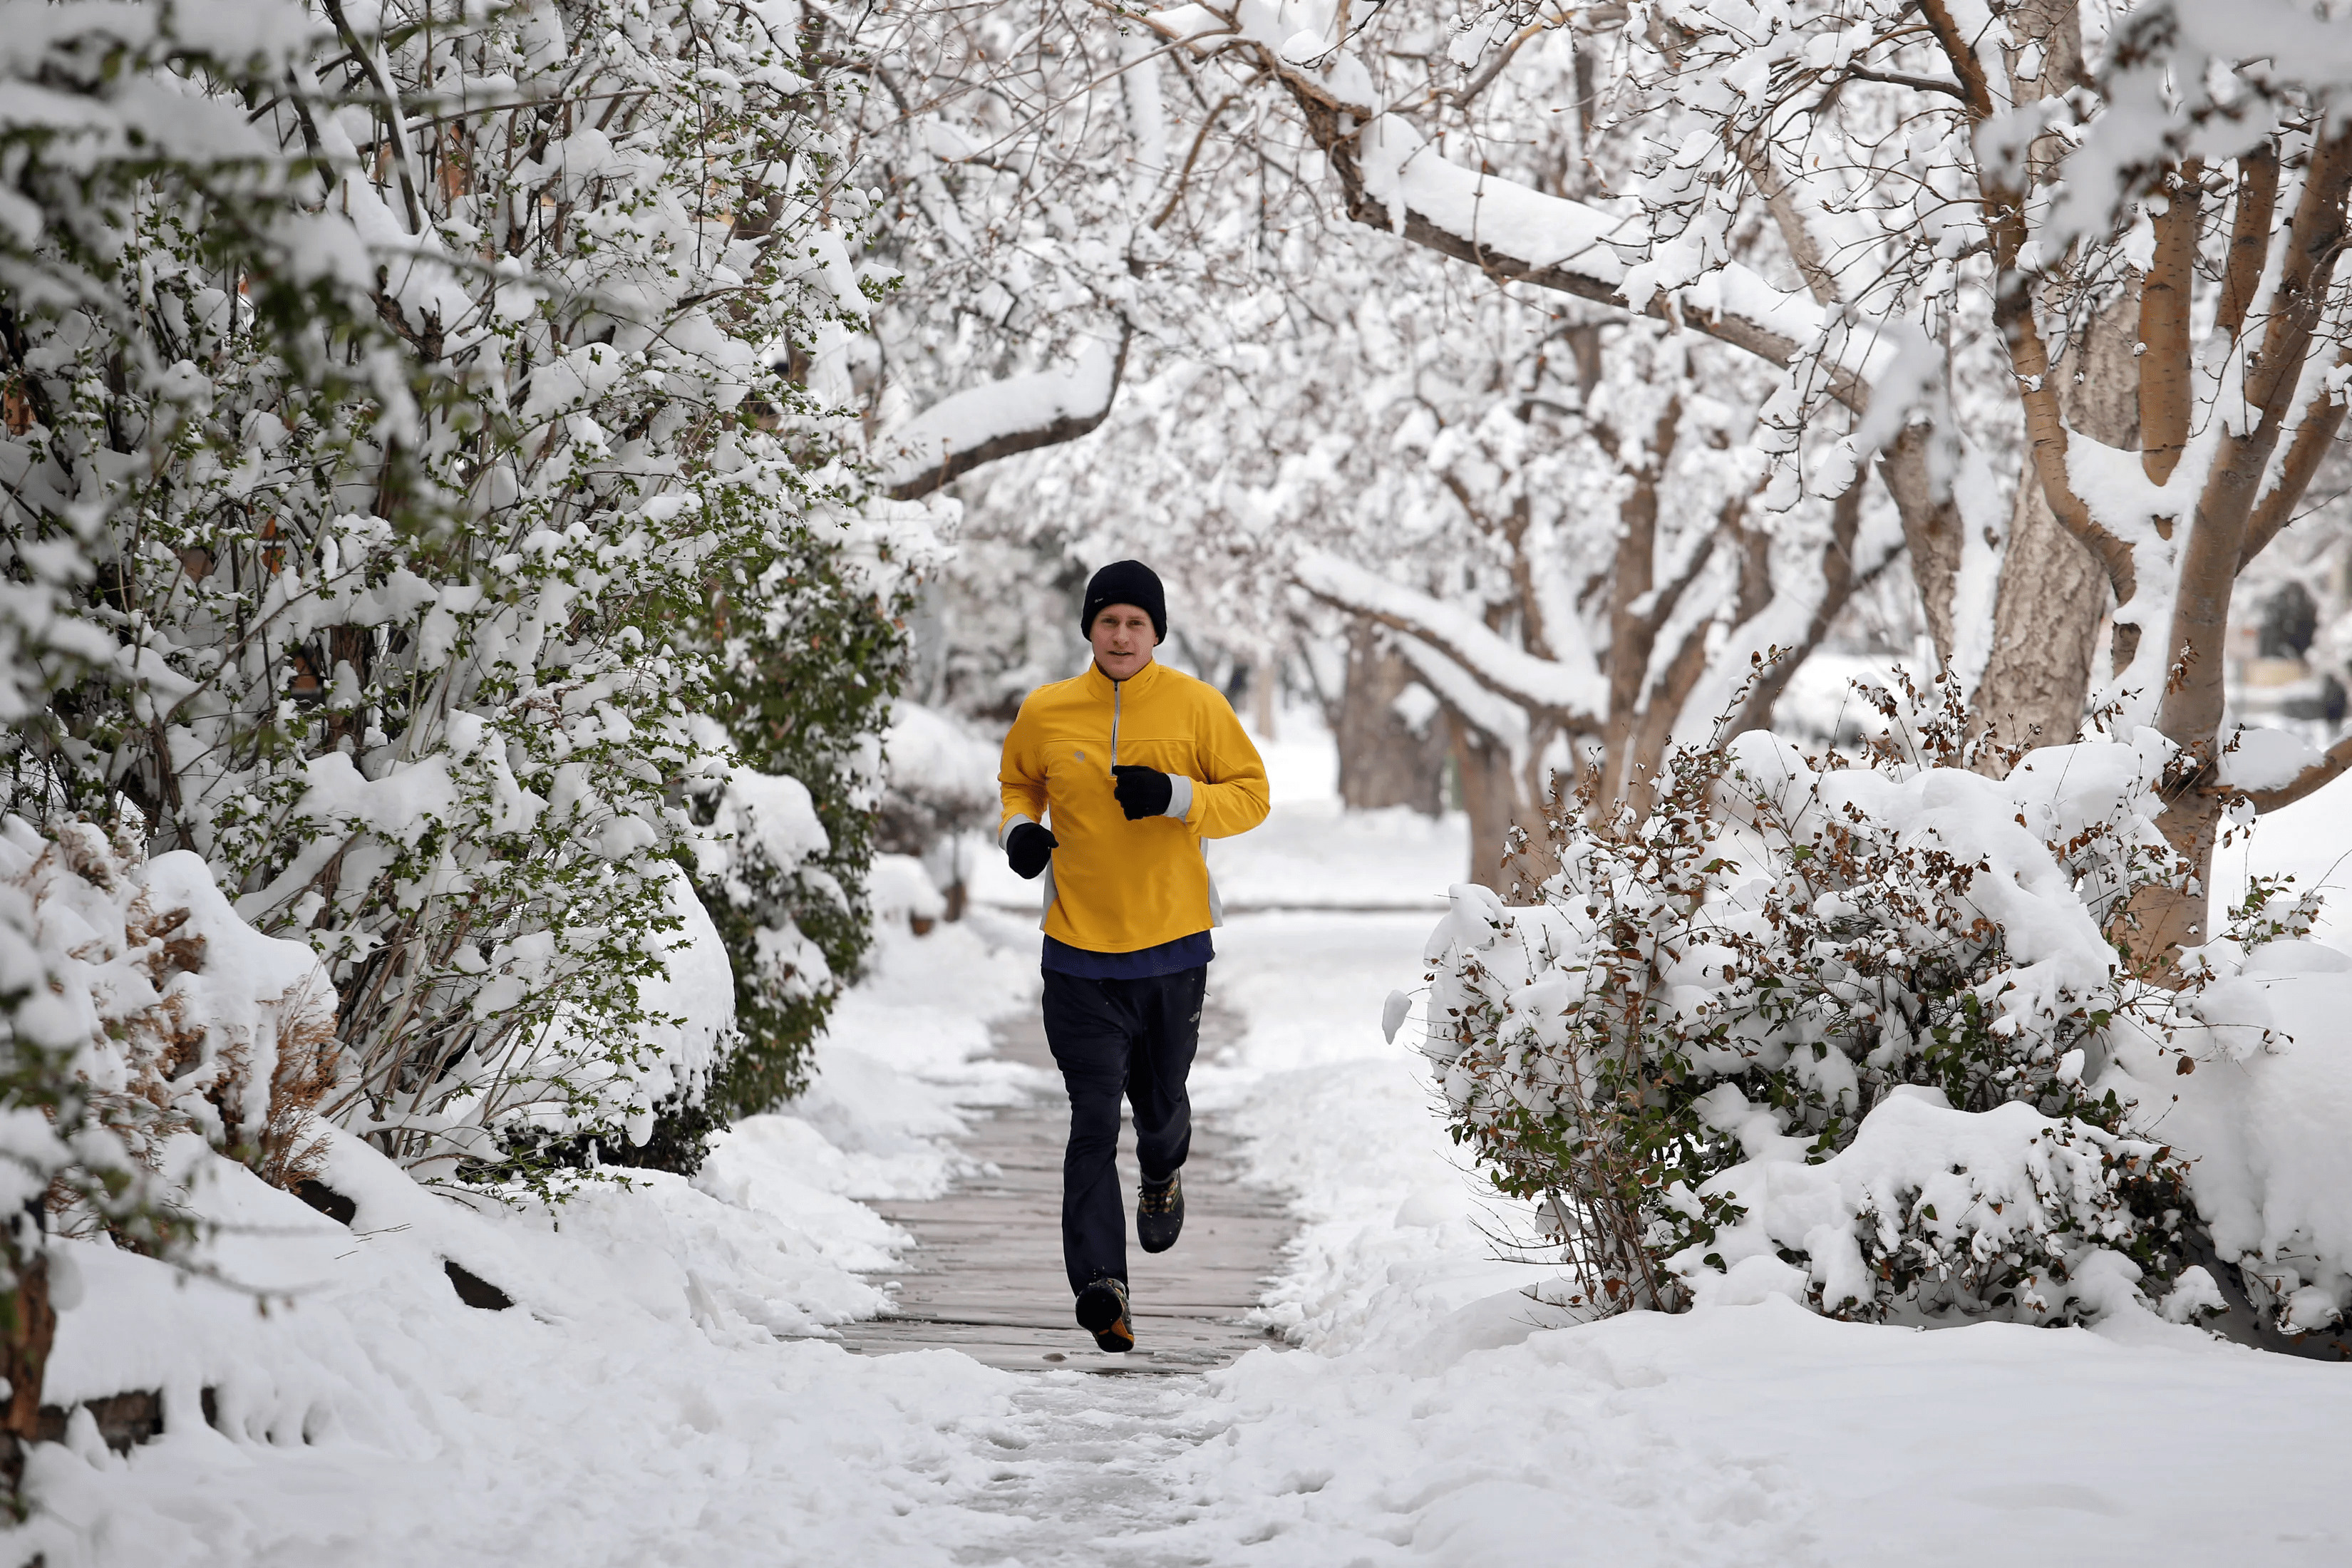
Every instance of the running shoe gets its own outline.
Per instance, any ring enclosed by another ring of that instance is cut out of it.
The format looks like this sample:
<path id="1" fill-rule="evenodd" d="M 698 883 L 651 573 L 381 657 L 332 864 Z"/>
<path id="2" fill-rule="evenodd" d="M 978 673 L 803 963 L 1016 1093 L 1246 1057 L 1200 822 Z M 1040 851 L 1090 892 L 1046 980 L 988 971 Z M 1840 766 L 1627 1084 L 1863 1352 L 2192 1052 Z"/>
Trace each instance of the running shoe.
<path id="1" fill-rule="evenodd" d="M 1129 1320 L 1129 1306 L 1126 1283 L 1109 1276 L 1093 1280 L 1076 1299 L 1076 1314 L 1079 1325 L 1093 1334 L 1099 1348 L 1107 1352 L 1122 1352 L 1132 1351 L 1135 1342 Z"/>

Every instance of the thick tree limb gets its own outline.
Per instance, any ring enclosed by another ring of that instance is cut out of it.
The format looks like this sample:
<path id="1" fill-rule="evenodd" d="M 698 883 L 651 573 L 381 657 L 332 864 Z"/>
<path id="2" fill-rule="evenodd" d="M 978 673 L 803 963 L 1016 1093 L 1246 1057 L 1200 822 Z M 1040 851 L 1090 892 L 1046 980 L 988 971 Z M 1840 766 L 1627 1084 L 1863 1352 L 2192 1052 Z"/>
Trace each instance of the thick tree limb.
<path id="1" fill-rule="evenodd" d="M 2290 521 L 2343 425 L 2347 407 L 2324 386 L 2302 416 L 2275 484 L 2263 495 L 2248 522 L 2237 569 L 2242 574 Z M 2338 357 L 2338 365 L 2352 363 L 2352 349 Z"/>
<path id="2" fill-rule="evenodd" d="M 2048 350 L 2034 319 L 2032 302 L 2023 279 L 2011 273 L 1996 295 L 1994 315 L 2006 340 L 2027 429 L 2031 464 L 2057 520 L 2092 552 L 2105 571 L 2118 605 L 2129 603 L 2137 589 L 2136 567 L 2129 543 L 2096 521 L 2074 488 L 2066 461 L 2071 436 L 2063 413 Z"/>
<path id="3" fill-rule="evenodd" d="M 2244 792 L 2258 812 L 2269 812 L 2294 803 L 2316 791 L 2352 768 L 2352 736 L 2337 742 L 2326 752 L 2319 762 L 2309 766 L 2286 784 L 2269 790 Z"/>
<path id="4" fill-rule="evenodd" d="M 1853 556 L 1862 517 L 1861 490 L 1857 485 L 1837 499 L 1832 508 L 1831 537 L 1820 557 L 1823 590 L 1797 647 L 1782 649 L 1780 657 L 1758 671 L 1748 689 L 1746 698 L 1724 731 L 1725 737 L 1769 726 L 1775 706 L 1805 658 L 1819 646 L 1854 594 L 1870 583 L 1893 557 L 1891 552 L 1864 572 Z"/>
<path id="5" fill-rule="evenodd" d="M 1843 295 L 1834 267 L 1820 237 L 1799 206 L 1796 191 L 1770 151 L 1760 132 L 1738 140 L 1731 148 L 1766 203 L 1781 237 L 1814 300 L 1824 306 L 1843 301 Z"/>
<path id="6" fill-rule="evenodd" d="M 1924 425 L 1907 425 L 1894 441 L 1881 447 L 1877 460 L 1881 479 L 1897 510 L 1938 668 L 1948 667 L 1956 646 L 1955 600 L 1962 547 L 1960 516 L 1948 485 L 1939 489 L 1928 463 L 1930 434 Z M 1843 290 L 1822 238 L 1801 208 L 1790 181 L 1760 139 L 1734 148 L 1767 205 L 1784 243 L 1814 299 L 1825 306 L 1842 301 Z M 1759 710 L 1768 715 L 1799 661 L 1785 658 L 1759 678 L 1756 693 L 1742 713 Z M 1831 565 L 1831 595 L 1841 607 L 1852 590 L 1850 560 L 1842 571 Z M 1851 543 L 1859 511 L 1848 517 L 1848 497 L 1837 500 L 1843 544 L 1832 548 L 1836 560 Z M 1823 624 L 1807 639 L 1806 653 L 1827 630 Z M 1852 489 L 1852 507 L 1859 508 L 1859 489 Z"/>
<path id="7" fill-rule="evenodd" d="M 1099 426 L 1113 406 L 1132 339 L 1132 327 L 1123 321 L 1115 349 L 1097 343 L 1082 353 L 1075 374 L 1045 371 L 968 389 L 941 401 L 913 419 L 895 438 L 903 455 L 888 470 L 890 497 L 910 500 L 933 492 L 976 468 L 1009 457 L 1076 440 Z"/>
<path id="8" fill-rule="evenodd" d="M 1620 283 L 1561 267 L 1531 264 L 1478 239 L 1451 231 L 1408 209 L 1399 229 L 1390 205 L 1366 194 L 1360 170 L 1349 147 L 1334 132 L 1326 150 L 1340 183 L 1347 214 L 1353 220 L 1370 227 L 1397 231 L 1408 242 L 1473 265 L 1496 281 L 1526 283 L 1627 310 Z M 1661 292 L 1639 313 L 1702 333 L 1785 368 L 1801 346 L 1796 336 L 1753 317 L 1728 310 L 1710 311 L 1696 306 L 1678 311 L 1679 300 Z M 1867 392 L 1849 373 L 1833 373 L 1832 391 L 1842 398 L 1867 402 Z"/>
<path id="9" fill-rule="evenodd" d="M 2254 151 L 2240 155 L 2232 229 L 2216 326 L 2233 342 L 2239 337 L 2266 262 L 2281 168 L 2275 144 L 2267 141 Z"/>
<path id="10" fill-rule="evenodd" d="M 1628 803 L 1639 816 L 1649 813 L 1656 777 L 1675 722 L 1706 667 L 1710 626 L 1704 622 L 1691 626 L 1650 691 L 1650 699 L 1640 714 L 1628 716 L 1632 731 L 1621 758 L 1613 753 L 1605 760 L 1615 778 L 1611 795 Z"/>
<path id="11" fill-rule="evenodd" d="M 1655 545 L 1659 510 L 1659 485 L 1665 464 L 1674 448 L 1682 410 L 1680 397 L 1673 396 L 1662 409 L 1640 468 L 1620 464 L 1632 482 L 1619 509 L 1619 526 L 1611 595 L 1609 680 L 1609 744 L 1613 752 L 1624 742 L 1639 704 L 1661 618 L 1637 610 L 1640 601 L 1650 595 L 1655 582 Z"/>
<path id="12" fill-rule="evenodd" d="M 2138 390 L 2144 472 L 2158 485 L 2168 479 L 2186 448 L 2191 419 L 2190 293 L 2200 210 L 2202 164 L 2194 158 L 2186 161 L 2170 184 L 2166 212 L 2156 221 L 2156 249 L 2142 286 L 2140 302 Z"/>
<path id="13" fill-rule="evenodd" d="M 1139 18 L 1164 37 L 1183 40 L 1200 51 L 1245 49 L 1291 96 L 1316 146 L 1327 155 L 1350 220 L 1397 234 L 1410 243 L 1473 265 L 1498 282 L 1523 282 L 1626 310 L 1623 268 L 1602 238 L 1617 221 L 1579 202 L 1542 195 L 1523 184 L 1449 166 L 1398 116 L 1377 116 L 1369 105 L 1347 101 L 1326 78 L 1284 58 L 1280 41 L 1256 37 L 1209 5 L 1194 5 Z M 1804 298 L 1779 289 L 1748 268 L 1733 266 L 1720 269 L 1697 287 L 1659 292 L 1645 300 L 1640 312 L 1715 338 L 1786 368 L 1817 326 L 1818 316 L 1808 305 L 1800 322 L 1786 309 Z M 1361 143 L 1370 126 L 1414 138 L 1415 150 L 1403 167 L 1431 180 L 1456 174 L 1486 196 L 1480 206 L 1525 215 L 1539 207 L 1565 226 L 1596 237 L 1568 258 L 1540 261 L 1522 244 L 1489 237 L 1496 224 L 1457 224 L 1416 207 L 1411 199 L 1386 200 L 1370 189 Z M 1868 385 L 1854 369 L 1842 366 L 1830 369 L 1832 394 L 1857 407 L 1867 401 Z M 1222 33 L 1202 25 L 1212 18 L 1227 26 Z"/>
<path id="14" fill-rule="evenodd" d="M 1930 431 L 1915 424 L 1878 454 L 1879 475 L 1895 504 L 1938 668 L 1949 666 L 1956 645 L 1955 602 L 1962 549 L 1962 521 L 1957 503 L 1948 488 L 1939 499 L 1929 462 Z"/>
<path id="15" fill-rule="evenodd" d="M 2158 708 L 2158 727 L 2183 745 L 2207 744 L 2219 728 L 2223 710 L 2222 655 L 2232 591 L 2261 484 L 2315 338 L 2336 261 L 2345 243 L 2347 195 L 2352 195 L 2352 126 L 2346 126 L 2315 145 L 2285 243 L 2259 358 L 2248 358 L 2243 397 L 2260 417 L 2221 435 L 2184 547 L 2168 646 L 2187 661 L 2186 676 L 2168 687 Z"/>
<path id="16" fill-rule="evenodd" d="M 1921 0 L 1920 10 L 1952 67 L 1960 89 L 1959 95 L 1973 120 L 1980 122 L 1990 118 L 1995 110 L 1989 82 L 1970 42 L 1959 28 L 1946 0 Z"/>
<path id="17" fill-rule="evenodd" d="M 2067 463 L 2070 437 L 2050 353 L 2036 319 L 2031 279 L 2018 269 L 2029 238 L 2025 193 L 1992 177 L 1989 171 L 1980 183 L 1979 204 L 1991 244 L 1995 282 L 1993 315 L 2006 345 L 2027 431 L 2031 466 L 2059 523 L 2090 549 L 2106 573 L 2118 605 L 2128 603 L 2137 590 L 2136 569 L 2129 544 L 2096 521 L 2074 488 Z M 1963 87 L 1971 120 L 1982 124 L 1996 110 L 1990 84 L 1970 41 L 1961 31 L 1945 0 L 1920 0 L 1920 10 Z"/>
<path id="18" fill-rule="evenodd" d="M 1318 552 L 1302 557 L 1293 567 L 1293 580 L 1317 599 L 1415 638 L 1451 660 L 1480 686 L 1575 732 L 1594 732 L 1600 728 L 1591 700 L 1598 682 L 1597 672 L 1578 672 L 1559 662 L 1540 658 L 1514 645 L 1459 608 L 1393 582 L 1333 555 Z"/>
<path id="19" fill-rule="evenodd" d="M 1627 464 L 1616 443 L 1612 451 L 1631 483 L 1620 506 L 1616 552 L 1612 575 L 1603 795 L 1633 802 L 1642 702 L 1657 639 L 1672 604 L 1642 605 L 1643 599 L 1678 600 L 1692 575 L 1714 547 L 1712 533 L 1681 582 L 1670 585 L 1668 594 L 1654 595 L 1660 481 L 1674 449 L 1683 412 L 1679 395 L 1668 397 L 1645 448 L 1638 448 L 1640 466 Z"/>
<path id="20" fill-rule="evenodd" d="M 2352 191 L 2352 127 L 2346 127 L 2315 145 L 2295 214 L 2289 229 L 2279 281 L 2272 296 L 2261 356 L 2249 364 L 2245 379 L 2246 401 L 2264 412 L 2266 427 L 2285 416 L 2313 337 L 2319 325 L 2330 281 L 2345 239 L 2347 191 Z"/>

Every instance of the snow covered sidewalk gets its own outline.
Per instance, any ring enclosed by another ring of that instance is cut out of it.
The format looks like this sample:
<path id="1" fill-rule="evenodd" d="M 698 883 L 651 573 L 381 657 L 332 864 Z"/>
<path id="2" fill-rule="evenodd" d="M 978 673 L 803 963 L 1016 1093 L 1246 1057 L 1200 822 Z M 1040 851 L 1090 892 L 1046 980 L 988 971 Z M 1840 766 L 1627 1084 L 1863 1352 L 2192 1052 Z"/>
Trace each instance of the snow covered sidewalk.
<path id="1" fill-rule="evenodd" d="M 845 1328 L 848 1342 L 869 1354 L 946 1347 L 1006 1370 L 1038 1372 L 1059 1368 L 1118 1373 L 1195 1372 L 1223 1365 L 1268 1341 L 1253 1312 L 1294 1227 L 1276 1194 L 1235 1179 L 1234 1142 L 1214 1118 L 1196 1118 L 1186 1176 L 1187 1219 L 1181 1246 L 1154 1256 L 1130 1247 L 1128 1262 L 1137 1343 L 1128 1353 L 1103 1352 L 1075 1324 L 1059 1242 L 1063 1160 L 1069 1108 L 1039 1019 L 1032 1010 L 997 1022 L 998 1057 L 1032 1068 L 1033 1091 L 1024 1102 L 997 1110 L 957 1142 L 959 1153 L 976 1165 L 942 1195 L 876 1205 L 915 1242 L 887 1275 L 895 1297 L 891 1314 Z M 1118 1154 L 1120 1190 L 1131 1194 L 1139 1182 L 1130 1132 Z M 1202 1019 L 1203 1047 L 1212 1049 L 1232 1015 L 1212 1005 Z"/>

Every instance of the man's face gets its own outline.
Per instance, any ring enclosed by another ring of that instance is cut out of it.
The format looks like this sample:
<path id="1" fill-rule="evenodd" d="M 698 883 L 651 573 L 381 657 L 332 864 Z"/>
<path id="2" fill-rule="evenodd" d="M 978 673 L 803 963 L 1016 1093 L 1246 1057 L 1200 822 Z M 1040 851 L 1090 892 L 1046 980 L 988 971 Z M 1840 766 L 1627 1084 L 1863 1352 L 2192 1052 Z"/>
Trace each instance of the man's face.
<path id="1" fill-rule="evenodd" d="M 1127 680 L 1151 662 L 1158 639 L 1150 616 L 1139 607 L 1114 604 L 1098 612 L 1088 633 L 1095 660 L 1108 677 L 1116 681 Z"/>

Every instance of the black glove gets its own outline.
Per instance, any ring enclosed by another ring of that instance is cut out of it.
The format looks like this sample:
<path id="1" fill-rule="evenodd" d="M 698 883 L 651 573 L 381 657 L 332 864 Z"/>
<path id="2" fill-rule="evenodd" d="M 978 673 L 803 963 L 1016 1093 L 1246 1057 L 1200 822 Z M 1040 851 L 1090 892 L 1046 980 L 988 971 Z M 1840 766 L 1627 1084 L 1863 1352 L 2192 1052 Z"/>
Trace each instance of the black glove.
<path id="1" fill-rule="evenodd" d="M 1115 778 L 1115 795 L 1128 820 L 1134 821 L 1164 814 L 1171 799 L 1173 784 L 1166 773 L 1145 766 L 1129 764 L 1115 766 L 1110 770 Z"/>
<path id="2" fill-rule="evenodd" d="M 1024 879 L 1034 879 L 1045 870 L 1058 842 L 1053 834 L 1034 822 L 1019 824 L 1007 837 L 1004 847 L 1011 868 Z"/>

